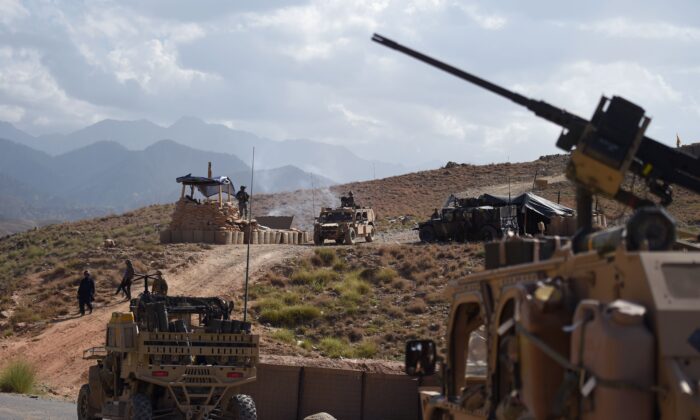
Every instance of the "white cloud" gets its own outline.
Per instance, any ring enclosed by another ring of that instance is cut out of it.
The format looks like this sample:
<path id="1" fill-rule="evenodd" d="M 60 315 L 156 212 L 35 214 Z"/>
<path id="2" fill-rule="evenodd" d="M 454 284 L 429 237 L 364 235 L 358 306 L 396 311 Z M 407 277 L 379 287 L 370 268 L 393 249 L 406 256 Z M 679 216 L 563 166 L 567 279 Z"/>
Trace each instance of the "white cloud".
<path id="1" fill-rule="evenodd" d="M 28 17 L 30 14 L 28 10 L 21 4 L 20 0 L 0 0 L 0 23 L 5 25 L 9 25 L 14 21 Z"/>
<path id="2" fill-rule="evenodd" d="M 453 115 L 439 111 L 431 111 L 432 123 L 432 128 L 436 133 L 453 139 L 464 140 L 466 139 L 468 134 L 473 133 L 478 129 L 477 125 L 465 122 L 464 122 L 459 118 Z"/>
<path id="3" fill-rule="evenodd" d="M 24 108 L 17 106 L 0 104 L 0 120 L 9 121 L 7 122 L 16 123 L 21 121 L 26 112 Z"/>
<path id="4" fill-rule="evenodd" d="M 483 29 L 492 30 L 499 30 L 506 26 L 507 22 L 507 18 L 496 14 L 487 14 L 482 12 L 476 4 L 464 4 L 459 2 L 454 4 L 461 9 L 466 15 L 468 17 Z"/>
<path id="5" fill-rule="evenodd" d="M 101 112 L 99 108 L 87 102 L 70 97 L 58 84 L 50 72 L 41 62 L 41 55 L 38 51 L 30 49 L 16 49 L 3 46 L 0 50 L 0 95 L 8 102 L 20 103 L 43 108 L 49 106 L 62 117 L 68 120 L 78 120 L 86 122 L 95 122 L 105 118 L 105 114 Z M 15 115 L 19 115 L 16 108 Z M 23 111 L 21 116 L 25 116 Z"/>
<path id="6" fill-rule="evenodd" d="M 700 41 L 700 28 L 691 26 L 682 26 L 666 22 L 646 22 L 632 21 L 626 18 L 619 17 L 617 18 L 601 20 L 596 22 L 579 24 L 578 27 L 580 30 L 602 34 L 606 36 L 613 37 L 653 40 L 664 40 L 688 42 L 695 42 Z"/>
<path id="7" fill-rule="evenodd" d="M 355 126 L 365 126 L 369 128 L 376 127 L 382 125 L 381 122 L 373 118 L 361 115 L 357 113 L 351 111 L 344 105 L 339 103 L 335 103 L 328 106 L 329 110 L 339 113 L 350 125 Z"/>
<path id="8" fill-rule="evenodd" d="M 638 63 L 622 61 L 607 63 L 595 63 L 587 60 L 583 60 L 561 66 L 545 82 L 535 85 L 517 85 L 512 89 L 529 96 L 537 96 L 557 105 L 579 112 L 586 116 L 593 112 L 600 96 L 604 94 L 608 96 L 616 95 L 624 97 L 643 106 L 652 106 L 677 104 L 683 99 L 683 95 L 671 86 L 669 82 L 661 75 L 653 72 Z"/>

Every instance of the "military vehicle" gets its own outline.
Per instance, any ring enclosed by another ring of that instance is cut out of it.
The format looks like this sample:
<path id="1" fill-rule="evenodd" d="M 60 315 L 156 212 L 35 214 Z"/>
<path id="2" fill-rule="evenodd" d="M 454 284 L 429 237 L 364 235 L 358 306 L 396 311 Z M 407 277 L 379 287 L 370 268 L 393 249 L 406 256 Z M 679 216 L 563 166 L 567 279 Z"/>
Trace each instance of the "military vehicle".
<path id="1" fill-rule="evenodd" d="M 590 122 L 545 102 L 532 100 L 377 35 L 372 39 L 523 105 L 540 116 L 565 128 L 556 145 L 571 154 L 567 175 L 577 186 L 577 233 L 568 239 L 553 237 L 504 240 L 486 245 L 486 260 L 493 269 L 471 275 L 451 284 L 448 293 L 452 301 L 447 327 L 445 357 L 440 366 L 441 390 L 421 392 L 423 419 L 525 419 L 572 418 L 595 419 L 700 419 L 700 246 L 676 239 L 675 223 L 663 207 L 672 201 L 671 183 L 700 194 L 700 158 L 671 148 L 643 135 L 649 122 L 642 108 L 620 97 L 602 98 Z M 592 194 L 608 196 L 635 209 L 626 225 L 595 232 L 592 222 Z M 431 340 L 413 340 L 406 344 L 406 372 L 417 376 L 436 372 L 436 344 Z M 652 199 L 642 198 L 624 188 L 625 175 L 643 180 Z M 476 346 L 485 349 L 478 361 L 474 358 Z M 482 330 L 484 339 L 477 339 Z"/>
<path id="2" fill-rule="evenodd" d="M 353 245 L 358 237 L 364 237 L 366 242 L 372 242 L 374 238 L 376 227 L 375 215 L 373 209 L 369 207 L 357 206 L 354 202 L 352 195 L 341 197 L 341 206 L 336 208 L 322 208 L 319 216 L 314 224 L 314 245 L 323 245 L 326 240 L 334 240 L 336 244 L 340 245 L 344 244 Z"/>
<path id="3" fill-rule="evenodd" d="M 504 235 L 518 233 L 517 209 L 516 205 L 507 205 L 496 207 L 487 204 L 477 198 L 462 199 L 452 196 L 441 210 L 432 216 L 429 220 L 419 223 L 416 229 L 419 233 L 419 237 L 422 242 L 449 241 L 458 241 L 491 240 L 503 237 Z"/>
<path id="4" fill-rule="evenodd" d="M 160 296 L 148 292 L 148 281 L 156 275 L 140 274 L 134 280 L 144 279 L 145 290 L 138 298 L 132 299 L 129 313 L 114 312 L 107 328 L 105 346 L 86 350 L 83 357 L 97 362 L 89 368 L 88 383 L 81 387 L 78 399 L 78 416 L 80 420 L 101 418 L 142 420 L 154 418 L 183 419 L 256 419 L 256 407 L 251 397 L 241 393 L 240 386 L 255 380 L 259 337 L 252 334 L 249 323 L 231 319 L 232 303 L 217 297 L 178 297 Z"/>

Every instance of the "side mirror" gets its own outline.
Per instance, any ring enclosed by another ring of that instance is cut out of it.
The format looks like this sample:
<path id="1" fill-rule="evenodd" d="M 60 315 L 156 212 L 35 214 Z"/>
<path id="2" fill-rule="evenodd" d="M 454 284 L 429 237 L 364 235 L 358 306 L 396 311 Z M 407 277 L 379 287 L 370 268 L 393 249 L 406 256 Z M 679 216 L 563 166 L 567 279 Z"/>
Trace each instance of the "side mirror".
<path id="1" fill-rule="evenodd" d="M 433 375 L 435 372 L 437 356 L 435 342 L 431 340 L 410 340 L 406 343 L 405 356 L 405 371 L 408 376 L 426 376 Z"/>

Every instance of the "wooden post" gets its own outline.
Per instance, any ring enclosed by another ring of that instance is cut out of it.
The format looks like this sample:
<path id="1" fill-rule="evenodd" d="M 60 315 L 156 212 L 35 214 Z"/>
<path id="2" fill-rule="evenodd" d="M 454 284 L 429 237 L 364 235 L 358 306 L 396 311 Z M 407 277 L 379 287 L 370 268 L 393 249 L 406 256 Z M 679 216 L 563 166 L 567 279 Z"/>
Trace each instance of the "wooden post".
<path id="1" fill-rule="evenodd" d="M 227 194 L 228 198 L 227 199 L 228 203 L 231 203 L 232 200 L 231 193 L 232 188 L 231 184 L 228 184 L 227 187 Z"/>
<path id="2" fill-rule="evenodd" d="M 208 162 L 208 178 L 211 178 L 212 176 L 212 166 L 211 162 Z"/>
<path id="3" fill-rule="evenodd" d="M 219 201 L 219 207 L 221 208 L 223 204 L 222 201 L 222 186 L 220 183 L 219 187 L 219 191 L 218 195 Z"/>
<path id="4" fill-rule="evenodd" d="M 184 183 L 182 185 L 181 195 L 180 199 L 184 198 L 185 194 L 185 189 L 186 187 Z"/>

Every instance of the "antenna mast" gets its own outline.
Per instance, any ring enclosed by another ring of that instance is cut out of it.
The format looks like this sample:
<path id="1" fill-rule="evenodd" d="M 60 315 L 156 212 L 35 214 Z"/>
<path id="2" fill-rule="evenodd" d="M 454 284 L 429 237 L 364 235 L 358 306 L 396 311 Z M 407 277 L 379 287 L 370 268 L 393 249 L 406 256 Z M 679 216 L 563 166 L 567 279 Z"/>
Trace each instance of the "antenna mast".
<path id="1" fill-rule="evenodd" d="M 247 322 L 248 291 L 249 287 L 249 275 L 250 253 L 250 245 L 252 241 L 251 239 L 253 233 L 251 223 L 252 217 L 253 191 L 254 171 L 254 162 L 255 148 L 253 147 L 251 170 L 250 201 L 248 211 L 248 223 L 247 227 L 248 231 L 248 237 L 246 261 L 245 282 L 244 301 L 244 305 L 243 322 Z"/>

